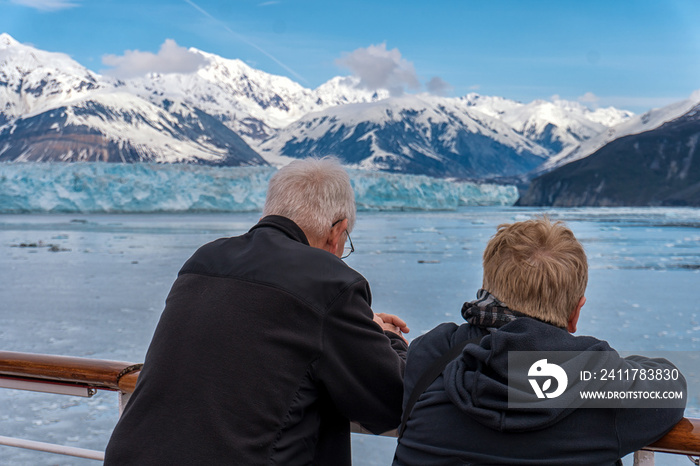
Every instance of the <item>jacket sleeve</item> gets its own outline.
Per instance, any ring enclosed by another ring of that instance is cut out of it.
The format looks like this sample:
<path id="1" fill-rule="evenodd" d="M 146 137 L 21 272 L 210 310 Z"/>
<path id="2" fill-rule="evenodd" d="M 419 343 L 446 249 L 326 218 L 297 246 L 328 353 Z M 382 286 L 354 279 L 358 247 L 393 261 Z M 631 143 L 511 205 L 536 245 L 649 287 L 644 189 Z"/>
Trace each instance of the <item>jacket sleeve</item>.
<path id="1" fill-rule="evenodd" d="M 677 424 L 683 417 L 687 394 L 687 387 L 685 379 L 680 372 L 677 380 L 662 381 L 654 380 L 640 380 L 638 377 L 629 389 L 636 391 L 647 391 L 651 392 L 664 391 L 683 392 L 683 400 L 670 400 L 674 407 L 662 408 L 646 408 L 642 407 L 630 408 L 619 408 L 616 419 L 616 428 L 618 435 L 621 457 L 629 453 L 640 449 L 661 438 Z M 677 368 L 670 362 L 662 358 L 648 358 L 640 356 L 629 356 L 623 360 L 630 368 L 642 370 L 672 370 Z"/>
<path id="2" fill-rule="evenodd" d="M 376 435 L 397 427 L 400 422 L 403 390 L 403 377 L 407 345 L 399 336 L 383 331 L 373 320 L 373 313 L 370 307 L 369 286 L 365 280 L 359 280 L 342 293 L 333 304 L 325 317 L 322 340 L 322 353 L 317 369 L 316 377 L 325 387 L 338 410 L 351 421 L 357 422 Z"/>

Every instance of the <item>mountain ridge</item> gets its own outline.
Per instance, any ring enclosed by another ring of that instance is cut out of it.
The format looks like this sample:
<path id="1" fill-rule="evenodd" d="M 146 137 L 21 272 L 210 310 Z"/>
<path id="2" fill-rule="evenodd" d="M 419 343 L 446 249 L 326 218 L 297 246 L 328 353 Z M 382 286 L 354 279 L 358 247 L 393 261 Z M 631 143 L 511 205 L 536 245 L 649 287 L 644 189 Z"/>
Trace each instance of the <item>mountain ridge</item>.
<path id="1" fill-rule="evenodd" d="M 575 102 L 557 101 L 540 101 L 524 104 L 503 98 L 470 95 L 459 98 L 428 96 L 390 97 L 388 90 L 375 91 L 361 88 L 357 77 L 335 77 L 312 91 L 285 77 L 272 75 L 255 69 L 236 59 L 228 59 L 192 48 L 188 52 L 201 57 L 203 65 L 191 73 L 152 73 L 138 78 L 122 79 L 94 73 L 64 54 L 37 50 L 2 33 L 0 37 L 0 84 L 0 130 L 0 158 L 30 159 L 32 140 L 10 137 L 13 132 L 28 125 L 27 120 L 57 108 L 85 108 L 85 102 L 96 102 L 92 107 L 96 121 L 106 95 L 132 95 L 122 104 L 144 109 L 145 114 L 131 121 L 149 120 L 152 128 L 166 128 L 171 140 L 153 137 L 148 142 L 149 128 L 142 125 L 129 134 L 115 134 L 99 124 L 93 128 L 118 145 L 127 146 L 130 139 L 140 140 L 141 154 L 133 159 L 212 163 L 212 156 L 229 143 L 228 158 L 242 162 L 257 150 L 264 162 L 279 165 L 305 155 L 338 155 L 352 166 L 400 172 L 422 173 L 443 177 L 471 177 L 484 178 L 525 174 L 577 142 L 590 139 L 614 122 L 629 120 L 629 112 L 607 108 L 607 119 Z M 325 134 L 323 143 L 300 144 L 308 131 L 305 125 L 344 114 L 346 132 Z M 200 118 L 220 123 L 232 132 L 223 138 L 231 141 L 240 135 L 246 146 L 226 142 L 219 148 L 201 129 L 212 125 L 194 121 Z M 374 105 L 406 115 L 404 120 L 387 120 L 375 127 L 376 121 L 358 119 L 365 105 Z M 417 100 L 428 101 L 422 110 L 444 120 L 431 126 L 416 119 L 414 104 L 398 110 L 402 103 Z M 109 112 L 128 116 L 131 111 L 112 98 Z M 187 108 L 191 117 L 186 122 L 170 112 L 174 108 Z M 187 157 L 173 148 L 184 145 L 197 148 Z M 42 118 L 45 133 L 62 123 Z M 348 153 L 359 150 L 362 159 L 350 163 Z M 352 144 L 347 141 L 347 131 L 357 135 Z M 55 160 L 66 159 L 66 154 L 56 153 Z M 290 141 L 297 141 L 297 150 L 291 150 Z M 124 155 L 114 153 L 112 159 L 117 160 Z M 359 115 L 350 115 L 352 109 L 359 110 Z M 310 153 L 308 148 L 326 149 Z M 478 159 L 480 151 L 489 155 Z M 32 65 L 22 68 L 23 60 Z M 175 119 L 180 127 L 174 130 Z M 401 136 L 401 127 L 408 132 Z M 503 164 L 495 163 L 502 156 Z"/>
<path id="2" fill-rule="evenodd" d="M 427 95 L 409 95 L 370 103 L 345 105 L 306 115 L 282 130 L 277 136 L 261 144 L 260 153 L 265 157 L 268 152 L 292 158 L 301 158 L 308 155 L 317 156 L 330 152 L 338 155 L 345 164 L 354 168 L 442 176 L 446 173 L 458 178 L 484 178 L 495 175 L 511 175 L 528 171 L 546 159 L 547 151 L 519 135 L 503 122 L 471 110 L 459 101 L 447 100 Z M 402 147 L 402 154 L 395 154 L 393 147 Z"/>
<path id="3" fill-rule="evenodd" d="M 192 109 L 183 104 L 172 103 L 166 111 L 130 94 L 104 93 L 70 103 L 18 120 L 13 124 L 0 127 L 0 161 L 32 162 L 41 161 L 61 161 L 68 162 L 91 161 L 179 163 L 200 163 L 210 165 L 266 165 L 268 164 L 237 135 L 214 118 L 196 109 Z M 159 147 L 167 147 L 167 156 L 161 151 Z"/>
<path id="4" fill-rule="evenodd" d="M 572 162 L 535 178 L 530 185 L 528 191 L 518 200 L 518 205 L 533 206 L 700 206 L 700 102 L 682 115 L 647 131 L 617 138 L 587 157 Z"/>

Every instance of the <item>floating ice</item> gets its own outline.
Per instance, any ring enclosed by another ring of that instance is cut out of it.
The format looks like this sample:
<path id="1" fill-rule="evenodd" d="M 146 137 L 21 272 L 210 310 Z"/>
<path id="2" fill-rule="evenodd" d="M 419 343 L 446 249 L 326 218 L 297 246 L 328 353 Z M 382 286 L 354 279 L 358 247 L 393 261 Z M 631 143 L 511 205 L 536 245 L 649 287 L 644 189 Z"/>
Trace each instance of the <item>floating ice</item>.
<path id="1" fill-rule="evenodd" d="M 132 213 L 204 211 L 209 212 L 235 212 L 258 211 L 262 209 L 268 182 L 275 169 L 267 167 L 213 167 L 193 165 L 161 164 L 54 163 L 0 163 L 0 213 Z M 419 176 L 357 171 L 350 171 L 359 210 L 452 210 L 464 205 L 512 205 L 517 199 L 517 189 L 513 186 L 483 185 Z"/>

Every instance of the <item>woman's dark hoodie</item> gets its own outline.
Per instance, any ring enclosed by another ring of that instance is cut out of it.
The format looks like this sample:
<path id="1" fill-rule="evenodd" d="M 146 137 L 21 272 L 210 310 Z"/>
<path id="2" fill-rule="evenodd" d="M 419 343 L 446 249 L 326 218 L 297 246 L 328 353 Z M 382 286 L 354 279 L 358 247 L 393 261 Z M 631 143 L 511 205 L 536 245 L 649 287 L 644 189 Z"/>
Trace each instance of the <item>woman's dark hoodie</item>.
<path id="1" fill-rule="evenodd" d="M 508 353 L 514 351 L 551 351 L 599 352 L 608 366 L 640 368 L 676 368 L 665 359 L 651 359 L 635 356 L 623 359 L 605 342 L 589 336 L 575 336 L 560 328 L 523 316 L 496 329 L 487 329 L 469 324 L 445 323 L 413 341 L 409 347 L 405 377 L 404 405 L 421 375 L 438 357 L 459 342 L 486 334 L 479 344 L 468 344 L 460 356 L 453 360 L 423 394 L 415 405 L 397 449 L 394 465 L 451 465 L 474 464 L 531 465 L 612 465 L 620 458 L 662 437 L 683 417 L 684 408 L 538 408 L 513 408 L 508 406 Z M 650 382 L 637 381 L 634 390 L 658 389 Z M 685 381 L 681 375 L 672 387 L 676 390 L 685 392 Z"/>

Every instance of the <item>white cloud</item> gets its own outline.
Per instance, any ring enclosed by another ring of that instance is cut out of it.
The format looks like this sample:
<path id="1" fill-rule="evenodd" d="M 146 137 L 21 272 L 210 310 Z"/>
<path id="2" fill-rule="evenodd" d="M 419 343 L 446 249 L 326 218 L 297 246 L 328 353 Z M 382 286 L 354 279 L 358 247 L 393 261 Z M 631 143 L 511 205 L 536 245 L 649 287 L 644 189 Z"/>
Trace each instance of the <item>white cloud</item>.
<path id="1" fill-rule="evenodd" d="M 336 60 L 337 64 L 349 69 L 354 75 L 360 78 L 360 85 L 371 90 L 388 89 L 392 95 L 400 95 L 404 93 L 406 88 L 414 90 L 420 89 L 420 83 L 417 77 L 413 64 L 402 57 L 398 49 L 387 50 L 386 43 L 371 45 L 366 48 L 360 48 Z"/>
<path id="2" fill-rule="evenodd" d="M 73 2 L 65 0 L 10 0 L 14 3 L 32 8 L 43 11 L 54 11 L 71 8 L 79 6 L 78 3 Z"/>
<path id="3" fill-rule="evenodd" d="M 583 95 L 577 98 L 577 100 L 582 103 L 586 104 L 597 105 L 601 99 L 593 93 L 591 92 L 587 92 Z"/>
<path id="4" fill-rule="evenodd" d="M 135 50 L 126 50 L 123 56 L 111 55 L 102 56 L 102 63 L 113 68 L 103 72 L 120 78 L 126 78 L 142 76 L 148 73 L 186 73 L 193 72 L 206 64 L 206 59 L 202 56 L 177 45 L 173 39 L 166 39 L 157 54 Z"/>
<path id="5" fill-rule="evenodd" d="M 435 95 L 444 96 L 448 95 L 453 88 L 449 83 L 445 81 L 441 78 L 436 76 L 430 79 L 426 84 L 426 88 L 430 93 Z"/>

